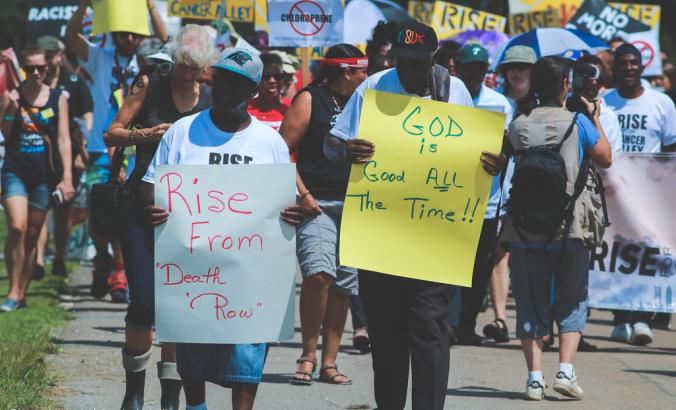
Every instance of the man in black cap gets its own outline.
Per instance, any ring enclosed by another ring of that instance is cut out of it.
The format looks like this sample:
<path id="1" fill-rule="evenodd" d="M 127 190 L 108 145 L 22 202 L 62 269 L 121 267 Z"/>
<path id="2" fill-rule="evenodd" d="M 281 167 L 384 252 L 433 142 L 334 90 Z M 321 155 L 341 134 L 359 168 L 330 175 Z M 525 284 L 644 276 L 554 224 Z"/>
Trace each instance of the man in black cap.
<path id="1" fill-rule="evenodd" d="M 379 408 L 391 410 L 405 408 L 410 360 L 412 373 L 412 409 L 434 410 L 443 408 L 446 395 L 449 369 L 449 335 L 446 320 L 449 292 L 449 285 L 401 277 L 371 271 L 359 270 L 359 286 L 367 316 L 372 347 L 375 398 Z M 414 21 L 400 23 L 395 31 L 388 57 L 394 58 L 395 68 L 376 73 L 361 84 L 354 93 L 325 141 L 324 151 L 330 159 L 345 155 L 354 163 L 367 163 L 375 151 L 374 143 L 356 138 L 365 90 L 369 89 L 442 101 L 472 107 L 472 99 L 464 84 L 457 78 L 450 76 L 446 68 L 434 64 L 432 58 L 439 44 L 433 28 Z M 493 175 L 497 175 L 505 164 L 499 155 L 483 154 L 481 160 L 484 168 Z"/>

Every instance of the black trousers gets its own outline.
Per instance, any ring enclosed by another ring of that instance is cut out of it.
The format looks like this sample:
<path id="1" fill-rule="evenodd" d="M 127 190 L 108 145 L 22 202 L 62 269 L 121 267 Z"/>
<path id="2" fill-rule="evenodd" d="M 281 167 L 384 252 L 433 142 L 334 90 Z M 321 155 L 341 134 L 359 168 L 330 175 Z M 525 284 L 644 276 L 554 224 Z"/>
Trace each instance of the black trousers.
<path id="1" fill-rule="evenodd" d="M 474 334 L 477 318 L 486 295 L 487 289 L 494 265 L 497 236 L 498 218 L 484 220 L 475 258 L 471 287 L 461 287 L 461 304 L 459 328 L 458 331 L 462 334 Z"/>
<path id="2" fill-rule="evenodd" d="M 652 328 L 655 313 L 651 312 L 635 311 L 613 310 L 613 325 L 615 326 L 621 324 L 628 323 L 633 325 L 638 322 L 643 322 L 647 324 Z"/>
<path id="3" fill-rule="evenodd" d="M 379 410 L 400 410 L 405 408 L 410 361 L 412 376 L 412 404 L 414 410 L 432 410 L 443 409 L 446 395 L 450 362 L 448 331 L 446 318 L 450 289 L 448 285 L 394 276 L 369 271 L 359 270 L 360 292 L 367 316 L 372 352 L 375 397 Z"/>

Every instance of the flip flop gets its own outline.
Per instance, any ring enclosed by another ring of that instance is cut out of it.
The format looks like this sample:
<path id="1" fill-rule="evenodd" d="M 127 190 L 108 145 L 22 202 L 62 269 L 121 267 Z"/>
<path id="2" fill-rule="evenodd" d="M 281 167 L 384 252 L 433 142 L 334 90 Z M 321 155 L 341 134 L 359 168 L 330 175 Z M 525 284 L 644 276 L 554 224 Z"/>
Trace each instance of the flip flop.
<path id="1" fill-rule="evenodd" d="M 308 386 L 312 385 L 313 375 L 316 369 L 317 365 L 316 358 L 306 357 L 308 356 L 303 356 L 296 360 L 297 365 L 298 364 L 304 363 L 308 362 L 313 364 L 312 372 L 301 371 L 297 369 L 295 373 L 290 380 L 289 380 L 291 384 Z M 301 377 L 296 376 L 299 375 L 307 376 L 310 378 Z"/>
<path id="2" fill-rule="evenodd" d="M 325 373 L 328 370 L 334 369 L 338 371 L 337 364 L 328 364 L 322 366 L 320 370 L 320 375 L 319 380 L 322 382 L 337 385 L 352 385 L 352 381 L 344 374 L 338 372 L 332 376 L 326 376 Z M 347 379 L 343 381 L 338 381 L 334 380 L 338 377 L 343 377 Z"/>
<path id="3" fill-rule="evenodd" d="M 494 339 L 498 343 L 505 343 L 510 341 L 507 325 L 503 319 L 495 319 L 494 321 L 484 327 L 483 330 L 484 335 L 488 338 Z"/>

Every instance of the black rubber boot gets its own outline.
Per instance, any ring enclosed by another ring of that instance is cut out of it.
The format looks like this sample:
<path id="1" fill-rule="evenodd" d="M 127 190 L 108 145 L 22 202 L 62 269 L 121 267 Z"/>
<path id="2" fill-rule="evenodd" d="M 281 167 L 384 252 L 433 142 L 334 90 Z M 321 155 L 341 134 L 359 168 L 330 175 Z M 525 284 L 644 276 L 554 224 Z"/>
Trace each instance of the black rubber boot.
<path id="1" fill-rule="evenodd" d="M 180 380 L 162 379 L 160 380 L 161 390 L 161 406 L 162 410 L 180 410 L 180 395 L 182 387 L 182 383 Z"/>
<path id="2" fill-rule="evenodd" d="M 124 398 L 121 406 L 121 410 L 142 410 L 144 406 L 144 390 L 146 370 L 152 353 L 152 348 L 142 355 L 136 356 L 132 356 L 126 352 L 126 347 L 122 347 L 122 363 L 126 373 L 126 389 Z"/>
<path id="3" fill-rule="evenodd" d="M 161 410 L 180 410 L 180 395 L 182 387 L 182 382 L 178 373 L 177 372 L 176 363 L 172 362 L 157 362 L 158 372 L 158 377 L 160 381 L 161 391 Z"/>
<path id="4" fill-rule="evenodd" d="M 142 410 L 144 403 L 144 388 L 146 371 L 145 369 L 137 372 L 126 371 L 126 389 L 124 398 L 121 406 L 121 410 Z"/>

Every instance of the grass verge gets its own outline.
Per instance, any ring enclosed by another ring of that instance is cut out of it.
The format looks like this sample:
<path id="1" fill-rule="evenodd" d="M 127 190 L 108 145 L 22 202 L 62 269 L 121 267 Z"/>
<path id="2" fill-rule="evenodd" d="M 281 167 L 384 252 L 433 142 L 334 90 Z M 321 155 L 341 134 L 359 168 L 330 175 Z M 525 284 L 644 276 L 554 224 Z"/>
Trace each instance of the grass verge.
<path id="1" fill-rule="evenodd" d="M 42 281 L 33 281 L 26 297 L 28 308 L 8 313 L 0 313 L 0 409 L 32 409 L 53 407 L 46 396 L 46 390 L 54 381 L 54 377 L 48 373 L 45 355 L 56 351 L 56 347 L 52 341 L 52 331 L 63 324 L 65 320 L 70 318 L 71 314 L 57 306 L 59 299 L 59 291 L 65 287 L 64 279 L 52 276 L 49 262 L 46 267 L 47 273 Z M 9 285 L 4 261 L 0 261 L 0 300 L 4 301 Z M 4 244 L 4 220 L 0 225 L 0 243 Z"/>

